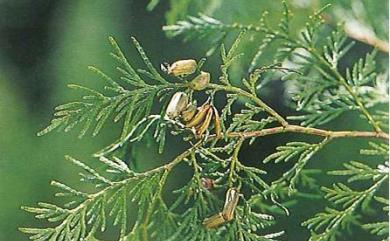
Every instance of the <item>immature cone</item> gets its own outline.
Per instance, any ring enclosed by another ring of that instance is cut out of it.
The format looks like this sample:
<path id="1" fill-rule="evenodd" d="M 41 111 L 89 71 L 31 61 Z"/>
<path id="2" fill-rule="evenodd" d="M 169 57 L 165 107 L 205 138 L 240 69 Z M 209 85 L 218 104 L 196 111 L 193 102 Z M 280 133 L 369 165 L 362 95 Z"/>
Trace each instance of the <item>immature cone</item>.
<path id="1" fill-rule="evenodd" d="M 206 88 L 210 81 L 210 73 L 201 71 L 201 73 L 190 82 L 190 88 L 194 90 L 198 90 L 198 91 L 202 90 Z"/>
<path id="2" fill-rule="evenodd" d="M 210 178 L 202 178 L 201 181 L 202 185 L 205 189 L 210 190 L 214 188 L 215 184 L 215 180 L 214 180 Z"/>
<path id="3" fill-rule="evenodd" d="M 209 229 L 213 229 L 218 227 L 226 222 L 226 221 L 223 216 L 221 212 L 210 217 L 204 219 L 202 223 L 204 227 L 208 228 Z"/>
<path id="4" fill-rule="evenodd" d="M 239 198 L 239 194 L 240 196 L 238 189 L 233 187 L 234 188 L 229 188 L 226 194 L 225 202 L 222 214 L 225 220 L 228 221 L 232 220 L 234 216 L 234 212 L 237 205 Z"/>
<path id="5" fill-rule="evenodd" d="M 181 115 L 184 122 L 186 123 L 193 119 L 193 118 L 195 115 L 197 111 L 197 107 L 194 105 L 190 104 L 186 109 L 182 111 Z"/>
<path id="6" fill-rule="evenodd" d="M 189 60 L 180 60 L 175 62 L 171 65 L 168 68 L 168 69 L 167 73 L 174 76 L 183 76 L 191 74 L 195 72 L 197 67 L 197 65 L 196 61 L 192 59 L 187 59 Z"/>

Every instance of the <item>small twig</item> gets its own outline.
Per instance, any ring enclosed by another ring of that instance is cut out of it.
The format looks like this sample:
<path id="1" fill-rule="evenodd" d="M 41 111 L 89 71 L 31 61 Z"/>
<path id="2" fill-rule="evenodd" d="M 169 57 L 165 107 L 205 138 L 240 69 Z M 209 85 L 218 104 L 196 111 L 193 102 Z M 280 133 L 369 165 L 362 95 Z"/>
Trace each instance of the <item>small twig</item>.
<path id="1" fill-rule="evenodd" d="M 342 211 L 341 215 L 338 216 L 335 222 L 331 222 L 326 228 L 324 232 L 330 232 L 330 231 L 335 229 L 339 226 L 343 224 L 343 220 L 356 210 L 369 195 L 373 195 L 381 184 L 388 179 L 388 175 L 383 175 L 379 180 L 375 182 L 372 186 L 364 191 L 358 196 L 357 197 L 353 203 L 349 204 L 348 208 Z"/>
<path id="2" fill-rule="evenodd" d="M 286 125 L 288 126 L 283 126 L 271 128 L 263 129 L 258 131 L 238 132 L 231 132 L 224 134 L 228 137 L 242 137 L 246 139 L 254 137 L 258 137 L 287 132 L 294 133 L 300 133 L 304 134 L 315 135 L 324 137 L 337 138 L 355 137 L 366 138 L 375 138 L 382 139 L 388 141 L 390 136 L 384 132 L 379 132 L 357 131 L 332 131 L 315 128 L 298 126 L 299 125 Z"/>
<path id="3" fill-rule="evenodd" d="M 157 173 L 164 172 L 164 176 L 160 180 L 159 184 L 161 187 L 162 179 L 165 183 L 165 175 L 168 175 L 172 168 L 180 163 L 188 156 L 197 148 L 203 143 L 199 142 L 193 146 L 174 158 L 171 162 L 153 169 L 131 176 L 120 181 L 111 182 L 110 185 L 95 193 L 89 194 L 87 199 L 75 208 L 68 210 L 69 214 L 68 218 L 64 219 L 64 221 L 56 228 L 59 228 L 66 224 L 70 219 L 74 217 L 74 215 L 80 211 L 80 210 L 85 209 L 92 203 L 99 198 L 104 195 L 108 192 L 117 188 L 128 184 L 133 181 L 150 176 Z"/>
<path id="4" fill-rule="evenodd" d="M 315 49 L 304 44 L 299 41 L 294 41 L 294 44 L 305 50 L 312 55 L 316 59 L 321 62 L 324 66 L 326 66 L 331 73 L 332 73 L 342 86 L 344 86 L 347 91 L 351 96 L 354 100 L 362 114 L 365 116 L 368 121 L 372 126 L 374 130 L 378 133 L 382 132 L 382 131 L 379 125 L 374 119 L 367 109 L 367 108 L 361 98 L 355 91 L 348 83 L 346 79 L 341 75 L 339 71 L 335 68 L 320 54 L 313 50 Z"/>
<path id="5" fill-rule="evenodd" d="M 166 116 L 162 117 L 161 115 L 149 115 L 140 120 L 126 136 L 117 140 L 113 143 L 99 151 L 92 156 L 97 157 L 108 155 L 106 154 L 111 153 L 119 148 L 121 148 L 127 141 L 132 142 L 137 141 L 139 137 L 136 137 L 132 139 L 130 139 L 140 127 L 145 122 L 149 121 L 149 123 L 145 130 L 142 130 L 145 132 L 152 123 L 158 120 L 163 120 L 170 123 L 178 126 L 181 128 L 185 128 L 185 125 L 184 125 L 177 121 L 171 119 Z"/>
<path id="6" fill-rule="evenodd" d="M 311 158 L 320 150 L 327 144 L 332 140 L 332 137 L 325 137 L 320 143 L 311 145 L 310 152 L 308 152 L 302 159 L 301 156 L 297 162 L 296 162 L 292 168 L 287 171 L 277 180 L 272 183 L 276 184 L 285 182 L 288 184 L 289 194 L 291 194 L 295 189 L 296 191 L 295 186 L 296 180 L 303 169 Z"/>
<path id="7" fill-rule="evenodd" d="M 389 53 L 389 42 L 378 38 L 374 35 L 372 35 L 362 34 L 347 25 L 344 25 L 344 30 L 347 36 L 353 39 L 357 40 L 366 44 L 374 47 L 383 52 L 388 53 Z M 259 32 L 263 32 L 267 31 L 267 29 L 259 27 L 255 27 L 252 25 L 232 24 L 228 24 L 223 26 L 226 30 L 229 29 L 237 29 L 241 30 L 244 29 L 248 31 Z M 327 24 L 332 25 L 336 25 L 332 22 L 332 18 L 324 13 L 322 13 L 321 16 L 325 21 Z"/>
<path id="8" fill-rule="evenodd" d="M 277 70 L 286 72 L 290 72 L 295 73 L 300 75 L 304 75 L 302 73 L 294 69 L 289 68 L 285 67 L 282 67 L 282 63 L 277 63 L 267 66 L 263 66 L 256 69 L 262 72 L 269 70 Z"/>
<path id="9" fill-rule="evenodd" d="M 354 99 L 360 110 L 367 119 L 368 121 L 378 133 L 382 132 L 381 128 L 375 121 L 372 116 L 368 111 L 362 100 L 348 84 L 344 77 L 317 53 L 312 48 L 300 43 L 299 41 L 294 43 L 306 50 L 318 59 L 322 63 L 329 68 L 331 72 L 335 75 L 342 85 L 344 86 Z M 224 90 L 230 92 L 234 92 L 250 98 L 266 111 L 268 113 L 276 118 L 283 126 L 287 126 L 288 122 L 259 98 L 238 88 L 229 86 L 222 86 L 210 84 L 210 87 L 214 88 L 217 90 Z M 385 52 L 389 52 L 389 43 L 384 43 L 377 39 L 370 37 L 356 36 L 357 34 L 351 29 L 345 29 L 346 33 L 359 40 L 368 44 L 372 45 Z M 252 31 L 268 31 L 268 28 L 247 28 L 247 30 Z M 282 40 L 286 37 L 279 33 L 273 32 L 273 34 L 277 34 Z M 236 28 L 244 28 L 244 26 L 236 26 Z"/>
<path id="10" fill-rule="evenodd" d="M 235 93 L 248 98 L 252 100 L 267 112 L 271 116 L 275 118 L 282 126 L 273 128 L 265 129 L 257 131 L 245 132 L 231 132 L 226 134 L 227 137 L 242 137 L 247 138 L 263 136 L 285 132 L 301 133 L 333 138 L 351 137 L 374 138 L 389 140 L 389 135 L 381 130 L 380 128 L 375 128 L 375 132 L 359 131 L 331 131 L 314 128 L 288 124 L 288 122 L 274 110 L 266 104 L 259 98 L 239 88 L 232 86 L 227 86 L 215 84 L 210 84 L 209 88 L 217 90 L 221 90 Z M 370 121 L 370 123 L 374 123 L 371 116 L 363 106 L 362 110 L 366 115 L 366 116 Z"/>
<path id="11" fill-rule="evenodd" d="M 236 171 L 236 167 L 239 162 L 238 159 L 238 155 L 244 140 L 244 138 L 241 138 L 237 143 L 234 149 L 233 155 L 232 155 L 231 159 L 229 175 L 228 182 L 229 187 L 233 187 L 234 179 L 234 175 Z"/>
<path id="12" fill-rule="evenodd" d="M 382 40 L 378 38 L 373 34 L 362 33 L 353 28 L 346 24 L 345 25 L 344 23 L 343 28 L 346 34 L 351 38 L 366 44 L 374 47 L 383 52 L 388 53 L 389 53 L 389 42 Z M 331 25 L 335 25 L 332 21 L 332 17 L 324 13 L 320 14 L 327 24 Z"/>
<path id="13" fill-rule="evenodd" d="M 353 30 L 352 28 L 346 26 L 345 25 L 344 30 L 348 36 L 359 41 L 378 49 L 379 50 L 386 53 L 389 53 L 389 43 L 386 41 L 380 39 L 375 36 L 372 36 L 361 34 L 358 32 Z"/>
<path id="14" fill-rule="evenodd" d="M 160 201 L 161 201 L 160 197 L 161 197 L 162 190 L 165 184 L 169 171 L 167 168 L 160 179 L 158 188 L 152 199 L 152 201 L 148 208 L 148 210 L 146 214 L 146 216 L 142 224 L 143 238 L 144 241 L 148 241 L 148 227 L 150 219 L 159 200 Z"/>
<path id="15" fill-rule="evenodd" d="M 238 94 L 242 96 L 250 99 L 254 102 L 266 112 L 271 116 L 272 116 L 283 126 L 287 126 L 288 122 L 280 115 L 277 112 L 256 96 L 240 88 L 232 86 L 228 86 L 216 84 L 209 84 L 208 87 L 217 91 L 224 91 Z"/>

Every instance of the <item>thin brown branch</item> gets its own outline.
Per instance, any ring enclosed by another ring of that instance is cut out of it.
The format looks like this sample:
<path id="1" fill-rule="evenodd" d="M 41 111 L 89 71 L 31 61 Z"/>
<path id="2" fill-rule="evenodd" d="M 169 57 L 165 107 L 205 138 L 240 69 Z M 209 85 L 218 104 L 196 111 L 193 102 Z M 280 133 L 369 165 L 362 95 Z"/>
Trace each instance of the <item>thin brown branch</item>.
<path id="1" fill-rule="evenodd" d="M 361 109 L 368 119 L 373 125 L 375 130 L 374 132 L 362 131 L 332 131 L 314 128 L 288 124 L 288 122 L 278 113 L 266 104 L 259 98 L 239 88 L 232 86 L 227 86 L 215 84 L 209 84 L 209 88 L 219 91 L 223 91 L 235 93 L 248 98 L 255 102 L 259 106 L 265 110 L 269 115 L 274 117 L 282 126 L 273 128 L 265 129 L 257 131 L 245 132 L 233 132 L 227 133 L 227 137 L 241 137 L 246 138 L 257 137 L 275 134 L 284 132 L 301 133 L 314 135 L 332 138 L 353 137 L 370 138 L 376 138 L 383 139 L 389 141 L 389 134 L 384 132 L 379 128 L 361 102 L 357 98 L 357 103 L 361 105 Z M 350 94 L 355 94 L 352 90 Z M 338 72 L 335 73 L 339 74 Z M 342 78 L 341 76 L 338 77 Z M 341 80 L 345 81 L 344 79 Z"/>
<path id="2" fill-rule="evenodd" d="M 375 36 L 368 35 L 362 34 L 357 31 L 354 31 L 352 28 L 348 27 L 344 27 L 344 30 L 348 36 L 354 39 L 364 43 L 368 45 L 370 45 L 379 50 L 386 53 L 389 53 L 389 43 L 386 41 L 380 39 Z"/>
<path id="3" fill-rule="evenodd" d="M 362 33 L 361 31 L 356 31 L 356 29 L 351 27 L 350 25 L 345 24 L 344 23 L 343 28 L 347 36 L 353 39 L 361 42 L 371 46 L 378 49 L 379 50 L 386 53 L 389 53 L 389 42 L 380 39 L 374 34 L 370 34 L 366 32 Z M 327 24 L 334 26 L 336 24 L 332 21 L 332 17 L 328 15 L 323 13 L 321 15 Z"/>
<path id="4" fill-rule="evenodd" d="M 299 125 L 286 125 L 288 126 L 283 126 L 265 129 L 257 131 L 241 132 L 230 132 L 226 134 L 229 137 L 239 137 L 246 138 L 258 137 L 287 132 L 292 133 L 299 133 L 319 136 L 333 138 L 359 137 L 362 138 L 375 138 L 382 139 L 388 141 L 389 139 L 389 134 L 382 132 L 355 131 L 332 131 L 315 128 L 298 126 Z"/>

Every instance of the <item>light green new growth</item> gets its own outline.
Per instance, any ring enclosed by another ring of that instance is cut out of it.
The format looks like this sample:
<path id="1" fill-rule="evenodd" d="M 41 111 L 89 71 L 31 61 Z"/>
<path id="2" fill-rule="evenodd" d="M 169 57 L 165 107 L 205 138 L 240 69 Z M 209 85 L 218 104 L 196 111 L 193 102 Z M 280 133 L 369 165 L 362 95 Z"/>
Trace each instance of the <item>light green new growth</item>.
<path id="1" fill-rule="evenodd" d="M 378 77 L 375 59 L 376 51 L 357 61 L 352 67 L 342 71 L 338 64 L 353 45 L 339 27 L 322 39 L 324 25 L 321 15 L 327 6 L 310 17 L 299 37 L 293 37 L 289 26 L 291 12 L 284 1 L 283 17 L 277 26 L 270 26 L 264 13 L 259 25 L 227 24 L 208 16 L 191 17 L 163 29 L 172 35 L 192 39 L 213 35 L 217 43 L 222 43 L 226 35 L 238 30 L 238 36 L 229 48 L 221 44 L 221 74 L 219 78 L 214 77 L 204 92 L 208 94 L 212 105 L 216 93 L 224 95 L 226 102 L 219 112 L 223 138 L 218 140 L 211 129 L 205 138 L 195 139 L 191 131 L 176 120 L 168 119 L 165 114 L 167 104 L 174 92 L 183 91 L 192 97 L 189 83 L 194 76 L 172 77 L 155 68 L 136 39 L 131 39 L 147 69 L 136 69 L 128 60 L 113 38 L 109 38 L 113 51 L 112 56 L 118 63 L 119 77 L 110 77 L 94 66 L 89 68 L 106 82 L 103 93 L 77 84 L 68 86 L 86 93 L 79 100 L 56 107 L 53 119 L 48 127 L 37 134 L 42 136 L 53 130 L 68 131 L 81 124 L 80 138 L 91 129 L 93 135 L 97 135 L 109 119 L 123 122 L 122 133 L 112 144 L 95 154 L 104 173 L 96 170 L 80 160 L 67 156 L 68 160 L 82 169 L 81 182 L 92 184 L 94 192 L 85 192 L 56 181 L 51 183 L 61 191 L 55 195 L 66 198 L 65 206 L 39 202 L 37 207 L 23 207 L 23 209 L 50 223 L 49 227 L 19 229 L 36 241 L 97 240 L 102 232 L 117 225 L 119 232 L 114 240 L 163 240 L 167 241 L 214 240 L 256 240 L 271 241 L 287 235 L 282 230 L 270 232 L 269 227 L 278 222 L 273 215 L 288 214 L 288 208 L 295 203 L 295 197 L 316 198 L 321 194 L 329 201 L 329 207 L 302 223 L 310 232 L 310 240 L 333 241 L 352 225 L 359 225 L 365 230 L 386 240 L 388 236 L 388 220 L 380 220 L 370 223 L 363 223 L 361 218 L 374 202 L 384 206 L 384 211 L 388 213 L 388 199 L 377 194 L 387 180 L 389 176 L 387 123 L 384 112 L 372 113 L 371 108 L 388 101 L 388 95 L 378 89 Z M 347 178 L 345 183 L 336 183 L 331 187 L 321 187 L 323 193 L 303 192 L 302 187 L 318 187 L 315 177 L 316 170 L 309 170 L 306 166 L 321 149 L 337 138 L 372 138 L 365 149 L 361 149 L 361 154 L 375 156 L 384 163 L 376 167 L 361 161 L 343 163 L 344 169 L 327 173 Z M 282 133 L 292 133 L 315 136 L 322 138 L 314 142 L 291 141 L 280 145 L 274 153 L 265 158 L 262 162 L 291 162 L 293 166 L 269 184 L 266 180 L 266 172 L 258 168 L 245 165 L 239 155 L 244 142 L 254 144 L 256 139 Z M 135 172 L 123 159 L 123 146 L 151 137 L 159 143 L 159 151 L 163 151 L 166 136 L 170 133 L 177 136 L 181 141 L 191 143 L 189 148 L 162 166 L 142 172 Z M 298 114 L 285 117 L 269 106 L 259 95 L 263 78 L 271 72 L 278 75 L 291 87 L 292 103 Z M 249 74 L 238 81 L 231 79 L 230 70 L 241 55 L 239 48 L 247 32 L 263 34 L 264 38 L 250 59 Z M 218 213 L 223 206 L 225 190 L 232 187 L 238 188 L 242 193 L 232 221 L 223 224 L 215 229 L 207 229 L 202 223 L 204 219 Z M 351 111 L 360 113 L 372 130 L 357 130 L 335 131 L 320 129 L 321 125 L 334 120 L 342 114 Z M 169 205 L 164 197 L 166 183 L 175 168 L 181 165 L 188 165 L 192 170 L 192 178 L 173 193 L 175 200 Z M 274 54 L 275 63 L 269 66 L 257 66 L 263 51 L 271 43 L 279 46 Z M 352 187 L 351 182 L 364 182 L 367 187 L 359 190 Z M 159 1 L 150 1 L 149 8 L 154 8 Z M 212 181 L 212 188 L 205 185 L 205 181 Z M 281 64 L 287 62 L 293 66 L 288 68 Z M 129 216 L 136 217 L 130 222 Z M 196 75 L 202 67 L 200 63 Z"/>

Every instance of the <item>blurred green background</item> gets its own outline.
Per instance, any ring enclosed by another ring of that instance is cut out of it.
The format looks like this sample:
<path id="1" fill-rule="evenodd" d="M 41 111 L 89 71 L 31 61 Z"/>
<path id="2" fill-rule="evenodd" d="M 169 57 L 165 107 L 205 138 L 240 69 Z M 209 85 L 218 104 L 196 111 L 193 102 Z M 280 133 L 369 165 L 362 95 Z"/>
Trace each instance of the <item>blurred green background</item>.
<path id="1" fill-rule="evenodd" d="M 177 0 L 165 1 L 161 0 L 152 11 L 147 11 L 148 1 L 116 0 L 87 0 L 75 1 L 55 0 L 0 0 L 0 241 L 28 240 L 27 236 L 16 231 L 19 226 L 41 226 L 33 216 L 23 212 L 19 207 L 23 205 L 34 205 L 37 201 L 56 202 L 53 196 L 54 190 L 49 184 L 51 180 L 62 180 L 72 185 L 78 185 L 78 170 L 64 160 L 64 155 L 69 154 L 80 159 L 93 161 L 91 154 L 115 140 L 119 133 L 119 125 L 106 125 L 103 132 L 97 137 L 77 138 L 77 133 L 51 133 L 43 137 L 37 137 L 36 133 L 49 122 L 55 105 L 77 98 L 78 94 L 65 87 L 69 82 L 99 88 L 103 85 L 86 67 L 92 64 L 112 74 L 114 65 L 108 54 L 111 50 L 106 37 L 111 35 L 116 38 L 131 60 L 139 63 L 138 57 L 130 43 L 130 35 L 137 37 L 153 61 L 157 65 L 165 61 L 170 62 L 179 58 L 201 58 L 207 50 L 208 39 L 184 43 L 179 39 L 169 39 L 161 29 L 163 25 L 182 19 L 188 14 L 193 15 L 202 12 L 228 22 L 257 23 L 262 11 L 267 9 L 270 13 L 271 22 L 280 19 L 280 1 L 256 0 L 235 1 L 209 0 Z M 388 33 L 388 2 L 381 0 L 351 1 L 331 1 L 296 0 L 287 2 L 293 6 L 296 15 L 295 32 L 300 29 L 300 24 L 307 18 L 307 14 L 327 2 L 334 2 L 330 15 L 336 21 L 348 21 L 357 20 L 366 25 L 379 38 L 386 40 Z M 311 161 L 327 169 L 339 168 L 341 163 L 358 157 L 359 148 L 365 145 L 364 141 L 341 140 L 329 146 Z M 255 166 L 278 145 L 294 136 L 278 136 L 258 141 L 255 146 L 244 148 L 243 159 Z M 180 145 L 168 145 L 168 151 L 161 156 L 157 154 L 157 150 L 153 145 L 146 154 L 141 154 L 147 147 L 141 143 L 132 148 L 138 148 L 132 161 L 141 163 L 144 168 L 157 165 L 168 157 L 184 148 Z M 286 229 L 292 240 L 300 241 L 307 237 L 307 232 L 299 224 L 297 220 L 303 220 L 315 213 L 312 208 L 306 208 L 304 213 L 294 213 L 290 218 L 282 217 L 281 226 Z M 283 92 L 282 85 L 277 80 L 264 93 L 265 100 L 284 114 L 291 112 L 281 97 Z M 362 129 L 367 128 L 357 115 L 350 114 L 340 117 L 336 125 L 329 125 L 325 128 L 340 129 Z M 361 43 L 356 45 L 349 61 L 361 56 L 372 48 Z M 218 58 L 213 56 L 204 67 L 218 77 Z M 277 177 L 287 166 L 270 167 L 272 176 Z M 244 48 L 244 53 L 254 53 L 257 42 L 253 41 Z M 380 62 L 387 67 L 387 54 L 379 54 Z M 266 55 L 262 61 L 263 64 L 272 62 L 272 56 Z M 355 240 L 369 240 L 364 236 L 353 235 Z M 180 179 L 190 174 L 186 172 L 176 178 Z M 305 207 L 308 203 L 303 202 L 300 207 Z M 324 186 L 330 180 L 323 180 Z M 236 69 L 235 74 L 240 74 L 240 70 Z M 170 139 L 178 144 L 177 139 Z"/>

